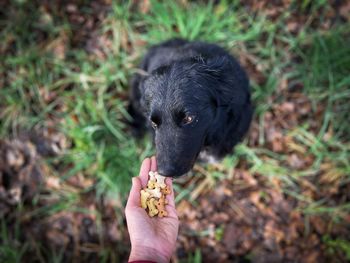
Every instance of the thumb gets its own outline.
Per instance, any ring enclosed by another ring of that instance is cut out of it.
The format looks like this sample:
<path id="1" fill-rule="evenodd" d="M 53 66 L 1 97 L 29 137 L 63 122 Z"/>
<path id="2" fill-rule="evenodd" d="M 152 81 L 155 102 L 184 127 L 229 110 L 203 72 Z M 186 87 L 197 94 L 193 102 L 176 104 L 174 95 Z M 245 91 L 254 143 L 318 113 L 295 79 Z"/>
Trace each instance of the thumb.
<path id="1" fill-rule="evenodd" d="M 141 185 L 141 181 L 139 177 L 133 177 L 132 180 L 132 186 L 129 195 L 126 207 L 130 207 L 128 208 L 135 207 L 140 207 L 140 197 Z"/>

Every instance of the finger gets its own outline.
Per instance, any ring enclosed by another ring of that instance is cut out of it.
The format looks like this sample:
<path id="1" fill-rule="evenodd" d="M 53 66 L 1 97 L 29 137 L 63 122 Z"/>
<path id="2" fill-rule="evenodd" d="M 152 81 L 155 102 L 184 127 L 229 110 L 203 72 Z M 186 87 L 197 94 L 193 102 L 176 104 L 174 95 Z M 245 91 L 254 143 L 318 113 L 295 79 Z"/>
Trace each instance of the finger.
<path id="1" fill-rule="evenodd" d="M 175 197 L 172 181 L 171 177 L 166 179 L 166 184 L 170 187 L 171 191 L 171 193 L 170 194 L 166 196 L 168 203 L 166 207 L 167 213 L 168 211 L 168 216 L 172 218 L 178 218 L 178 217 L 175 205 L 175 200 L 174 195 Z"/>
<path id="2" fill-rule="evenodd" d="M 151 171 L 157 171 L 157 163 L 156 158 L 157 157 L 153 156 L 151 158 Z"/>
<path id="3" fill-rule="evenodd" d="M 143 162 L 140 169 L 139 178 L 141 179 L 141 183 L 142 187 L 146 187 L 148 180 L 148 175 L 151 168 L 151 160 L 150 158 L 146 158 Z"/>
<path id="4" fill-rule="evenodd" d="M 141 181 L 139 177 L 133 177 L 132 180 L 132 186 L 129 195 L 126 207 L 130 208 L 133 207 L 140 207 L 140 197 L 141 185 Z"/>

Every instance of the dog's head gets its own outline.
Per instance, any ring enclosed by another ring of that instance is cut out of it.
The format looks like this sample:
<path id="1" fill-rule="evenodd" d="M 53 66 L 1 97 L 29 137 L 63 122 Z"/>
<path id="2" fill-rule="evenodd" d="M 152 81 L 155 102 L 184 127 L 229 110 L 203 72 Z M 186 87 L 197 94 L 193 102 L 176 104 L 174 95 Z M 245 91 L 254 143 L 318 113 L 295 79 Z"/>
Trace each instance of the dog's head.
<path id="1" fill-rule="evenodd" d="M 234 76 L 230 59 L 224 57 L 219 59 L 208 61 L 197 58 L 176 62 L 171 65 L 159 68 L 150 74 L 143 83 L 142 91 L 142 104 L 146 112 L 150 124 L 154 129 L 154 136 L 157 154 L 158 170 L 161 175 L 174 177 L 182 175 L 190 170 L 194 164 L 199 153 L 204 146 L 213 146 L 212 144 L 224 145 L 232 150 L 233 144 L 232 139 L 225 138 L 229 132 L 233 135 L 236 131 L 238 137 L 242 137 L 237 131 L 242 128 L 240 122 L 250 122 L 250 117 L 244 120 L 242 106 L 249 102 L 249 90 L 241 90 L 240 85 L 249 85 L 244 74 L 243 80 Z M 248 83 L 237 83 L 244 80 Z"/>

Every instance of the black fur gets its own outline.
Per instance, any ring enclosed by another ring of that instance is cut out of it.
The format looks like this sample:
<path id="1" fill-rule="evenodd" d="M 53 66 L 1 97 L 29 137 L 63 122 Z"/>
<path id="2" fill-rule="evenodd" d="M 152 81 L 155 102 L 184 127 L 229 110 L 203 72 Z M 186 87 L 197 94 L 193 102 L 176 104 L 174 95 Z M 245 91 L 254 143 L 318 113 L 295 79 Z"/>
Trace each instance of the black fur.
<path id="1" fill-rule="evenodd" d="M 132 83 L 129 111 L 134 120 L 133 125 L 136 130 L 140 132 L 144 126 L 151 127 L 151 120 L 158 126 L 154 129 L 154 138 L 157 154 L 158 172 L 166 176 L 179 176 L 189 171 L 194 164 L 200 151 L 205 150 L 210 154 L 220 158 L 231 152 L 234 146 L 243 138 L 249 127 L 252 116 L 252 108 L 250 100 L 249 82 L 246 74 L 235 59 L 219 46 L 201 42 L 191 42 L 181 39 L 173 39 L 152 47 L 141 63 L 140 68 L 143 72 L 135 74 Z M 186 119 L 186 115 L 191 117 Z"/>

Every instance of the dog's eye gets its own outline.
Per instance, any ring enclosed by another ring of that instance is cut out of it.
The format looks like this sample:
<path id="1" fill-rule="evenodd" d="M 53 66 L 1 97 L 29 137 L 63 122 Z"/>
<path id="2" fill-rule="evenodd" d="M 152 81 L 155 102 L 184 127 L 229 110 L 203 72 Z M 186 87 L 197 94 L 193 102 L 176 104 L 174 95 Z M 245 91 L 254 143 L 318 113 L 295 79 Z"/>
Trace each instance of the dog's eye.
<path id="1" fill-rule="evenodd" d="M 194 119 L 194 116 L 187 115 L 189 116 L 185 116 L 182 120 L 182 124 L 184 125 L 192 123 Z"/>
<path id="2" fill-rule="evenodd" d="M 161 122 L 160 118 L 158 118 L 160 117 L 156 115 L 152 115 L 150 119 L 151 123 L 151 126 L 155 129 L 157 129 L 159 126 Z"/>

